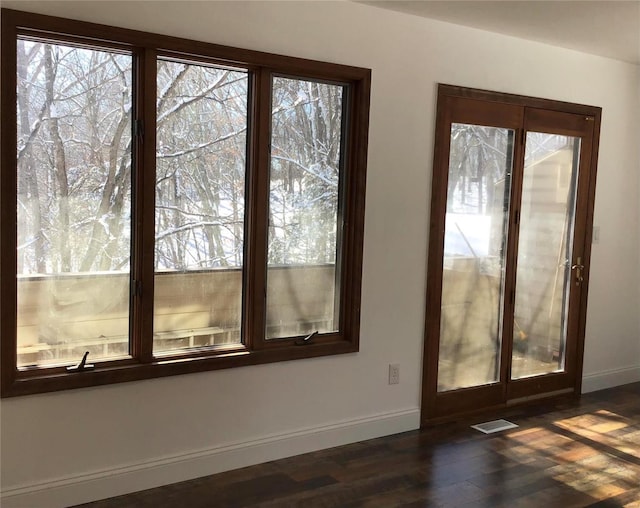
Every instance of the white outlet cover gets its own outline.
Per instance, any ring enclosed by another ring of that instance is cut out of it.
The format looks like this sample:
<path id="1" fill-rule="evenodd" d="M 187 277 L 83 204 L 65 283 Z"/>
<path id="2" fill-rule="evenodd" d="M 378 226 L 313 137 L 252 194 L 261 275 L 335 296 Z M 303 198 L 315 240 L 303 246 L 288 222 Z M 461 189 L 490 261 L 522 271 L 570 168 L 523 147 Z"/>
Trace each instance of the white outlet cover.
<path id="1" fill-rule="evenodd" d="M 399 384 L 400 380 L 400 365 L 398 364 L 389 364 L 389 384 Z"/>

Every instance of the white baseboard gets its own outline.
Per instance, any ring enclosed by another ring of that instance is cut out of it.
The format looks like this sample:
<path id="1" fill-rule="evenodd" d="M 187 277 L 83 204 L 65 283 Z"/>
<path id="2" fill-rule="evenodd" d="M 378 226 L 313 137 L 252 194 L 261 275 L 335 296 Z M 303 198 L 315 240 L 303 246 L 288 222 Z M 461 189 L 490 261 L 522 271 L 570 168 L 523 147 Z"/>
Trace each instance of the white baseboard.
<path id="1" fill-rule="evenodd" d="M 161 458 L 120 467 L 4 489 L 1 494 L 0 503 L 3 508 L 64 507 L 160 486 L 313 451 L 417 429 L 420 424 L 420 408 L 414 408 L 340 422 L 334 424 L 302 429 L 298 431 L 264 437 L 250 441 L 231 444 L 189 453 Z"/>
<path id="2" fill-rule="evenodd" d="M 586 393 L 640 381 L 640 365 L 598 372 L 591 374 L 587 374 L 583 376 L 582 393 Z"/>

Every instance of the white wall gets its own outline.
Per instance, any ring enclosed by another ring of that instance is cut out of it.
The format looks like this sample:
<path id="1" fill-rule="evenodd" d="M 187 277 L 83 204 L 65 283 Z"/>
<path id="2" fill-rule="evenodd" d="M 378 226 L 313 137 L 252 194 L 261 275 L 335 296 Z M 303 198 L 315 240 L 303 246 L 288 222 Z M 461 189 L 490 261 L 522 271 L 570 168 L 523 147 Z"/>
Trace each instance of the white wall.
<path id="1" fill-rule="evenodd" d="M 426 256 L 436 88 L 438 82 L 603 106 L 603 115 L 595 223 L 601 227 L 600 244 L 594 245 L 585 360 L 585 388 L 595 388 L 640 378 L 640 295 L 638 201 L 640 190 L 640 160 L 636 146 L 639 132 L 638 70 L 635 66 L 554 47 L 345 2 L 234 2 L 230 3 L 34 2 L 4 1 L 3 6 L 254 49 L 373 68 L 365 242 L 361 351 L 355 354 L 214 372 L 2 400 L 2 470 L 3 506 L 51 506 L 77 503 L 319 448 L 418 427 L 422 356 Z M 401 384 L 387 385 L 387 364 L 401 364 Z"/>
<path id="2" fill-rule="evenodd" d="M 583 393 L 635 381 L 640 378 L 640 328 L 639 324 L 640 306 L 640 208 L 638 202 L 640 177 L 640 146 L 638 142 L 640 134 L 640 66 L 630 66 L 628 77 L 620 76 L 617 86 L 610 89 L 611 97 L 595 104 L 603 107 L 594 225 L 600 227 L 600 242 L 592 245 L 592 255 L 583 380 Z"/>

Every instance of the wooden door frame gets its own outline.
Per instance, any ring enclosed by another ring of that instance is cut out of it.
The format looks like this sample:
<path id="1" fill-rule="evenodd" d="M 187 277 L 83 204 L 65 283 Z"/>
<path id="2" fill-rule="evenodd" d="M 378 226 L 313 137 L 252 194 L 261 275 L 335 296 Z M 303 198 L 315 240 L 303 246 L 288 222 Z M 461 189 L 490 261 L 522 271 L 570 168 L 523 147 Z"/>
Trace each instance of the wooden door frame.
<path id="1" fill-rule="evenodd" d="M 579 314 L 577 318 L 577 338 L 572 386 L 568 387 L 575 397 L 581 393 L 585 328 L 595 191 L 601 112 L 602 108 L 559 101 L 439 84 L 438 91 L 431 197 L 424 339 L 421 412 L 421 425 L 448 420 L 470 413 L 467 409 L 452 405 L 443 411 L 437 411 L 437 367 L 439 348 L 442 284 L 442 262 L 444 251 L 444 224 L 446 209 L 452 104 L 465 99 L 475 101 L 467 103 L 473 105 L 483 103 L 496 112 L 498 120 L 494 126 L 484 118 L 481 124 L 516 130 L 513 158 L 514 165 L 524 160 L 525 110 L 529 108 L 581 115 L 593 119 L 593 132 L 591 150 L 589 157 L 590 168 L 586 194 L 575 208 L 586 212 L 584 238 L 584 244 L 581 249 L 585 266 L 583 282 L 579 297 Z M 500 382 L 478 401 L 483 410 L 507 406 L 506 368 L 511 352 L 511 339 L 506 347 L 502 347 Z M 515 235 L 508 235 L 507 266 L 514 266 L 513 258 L 516 254 Z M 513 194 L 521 192 L 521 182 L 511 181 L 510 196 L 514 203 L 519 203 L 519 195 Z M 540 376 L 541 383 L 547 390 L 554 387 L 553 376 Z M 509 228 L 517 227 L 514 210 L 510 210 L 508 221 Z M 503 332 L 512 324 L 513 319 L 505 313 Z M 514 112 L 521 110 L 519 125 L 516 117 L 510 118 L 508 111 Z M 473 118 L 473 111 L 465 112 L 465 117 Z M 505 276 L 515 278 L 515 270 Z M 510 303 L 505 303 L 504 308 L 508 308 Z"/>

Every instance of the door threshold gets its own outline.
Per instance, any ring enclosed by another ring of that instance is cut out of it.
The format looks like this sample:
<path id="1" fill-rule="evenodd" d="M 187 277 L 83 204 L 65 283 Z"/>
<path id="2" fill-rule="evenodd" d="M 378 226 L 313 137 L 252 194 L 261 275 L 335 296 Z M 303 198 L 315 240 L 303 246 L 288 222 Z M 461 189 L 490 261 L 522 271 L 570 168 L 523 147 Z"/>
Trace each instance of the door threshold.
<path id="1" fill-rule="evenodd" d="M 519 405 L 525 402 L 533 401 L 569 394 L 574 392 L 574 388 L 566 388 L 563 389 L 526 396 L 507 400 L 506 405 L 507 406 Z"/>
<path id="2" fill-rule="evenodd" d="M 579 393 L 576 397 L 573 387 L 550 392 L 512 399 L 506 402 L 486 407 L 427 418 L 421 418 L 421 428 L 427 428 L 436 427 L 444 424 L 451 425 L 458 425 L 467 426 L 473 423 L 472 419 L 476 420 L 483 417 L 487 419 L 496 418 L 510 418 L 519 413 L 519 409 L 540 404 L 557 403 L 562 400 L 575 402 L 580 397 Z"/>

